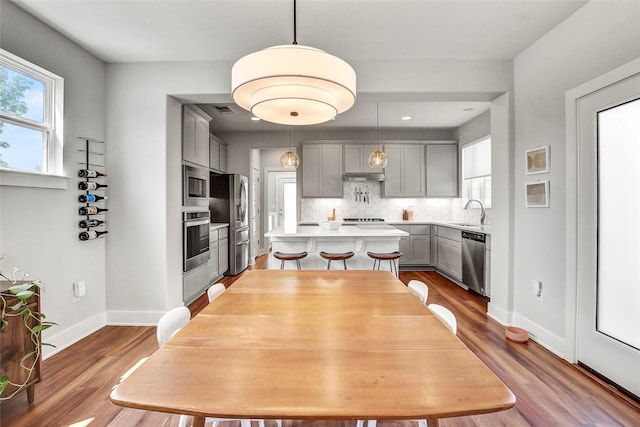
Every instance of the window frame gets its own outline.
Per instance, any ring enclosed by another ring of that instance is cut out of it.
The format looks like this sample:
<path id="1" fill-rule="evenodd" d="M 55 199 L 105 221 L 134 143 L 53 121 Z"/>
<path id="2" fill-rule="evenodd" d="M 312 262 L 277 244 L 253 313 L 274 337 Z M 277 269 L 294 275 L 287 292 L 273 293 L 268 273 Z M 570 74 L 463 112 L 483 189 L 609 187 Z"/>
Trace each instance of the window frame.
<path id="1" fill-rule="evenodd" d="M 491 193 L 487 198 L 487 192 L 492 191 L 487 189 L 487 179 L 489 179 L 489 187 L 491 187 L 491 174 L 474 176 L 468 178 L 464 176 L 465 169 L 464 162 L 464 149 L 491 139 L 491 134 L 489 134 L 461 146 L 460 156 L 462 164 L 461 169 L 461 207 L 464 207 L 471 198 L 473 181 L 477 180 L 481 181 L 479 201 L 480 200 L 486 209 L 491 209 Z"/>
<path id="2" fill-rule="evenodd" d="M 63 128 L 64 106 L 64 79 L 57 75 L 43 68 L 5 50 L 0 48 L 0 64 L 26 76 L 44 83 L 43 118 L 42 123 L 0 112 L 0 119 L 9 124 L 43 132 L 43 171 L 39 172 L 0 167 L 0 185 L 54 188 L 66 188 L 66 182 L 55 178 L 63 178 Z"/>

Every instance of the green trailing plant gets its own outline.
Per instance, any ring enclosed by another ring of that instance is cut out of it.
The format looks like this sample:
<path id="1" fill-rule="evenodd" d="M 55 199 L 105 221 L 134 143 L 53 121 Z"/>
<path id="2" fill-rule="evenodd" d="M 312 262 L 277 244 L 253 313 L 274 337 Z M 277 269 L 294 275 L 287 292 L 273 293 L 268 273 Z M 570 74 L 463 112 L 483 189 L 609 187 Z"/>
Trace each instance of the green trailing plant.
<path id="1" fill-rule="evenodd" d="M 28 281 L 16 280 L 16 273 L 20 274 L 24 279 L 25 275 L 18 269 L 14 267 L 14 278 L 10 279 L 0 271 L 0 280 L 5 280 L 13 284 L 8 289 L 0 291 L 0 332 L 8 326 L 10 317 L 20 318 L 29 335 L 31 341 L 34 345 L 34 350 L 30 351 L 23 355 L 20 361 L 21 368 L 25 370 L 24 381 L 16 383 L 5 374 L 0 376 L 0 401 L 7 400 L 11 398 L 25 387 L 31 379 L 41 356 L 41 348 L 45 345 L 53 345 L 41 342 L 41 332 L 56 324 L 45 320 L 45 314 L 30 309 L 28 300 L 34 296 L 38 297 L 37 288 L 41 287 L 41 281 Z M 5 397 L 1 395 L 8 386 L 13 386 L 17 389 Z M 11 296 L 18 301 L 11 306 L 7 307 L 7 300 Z"/>

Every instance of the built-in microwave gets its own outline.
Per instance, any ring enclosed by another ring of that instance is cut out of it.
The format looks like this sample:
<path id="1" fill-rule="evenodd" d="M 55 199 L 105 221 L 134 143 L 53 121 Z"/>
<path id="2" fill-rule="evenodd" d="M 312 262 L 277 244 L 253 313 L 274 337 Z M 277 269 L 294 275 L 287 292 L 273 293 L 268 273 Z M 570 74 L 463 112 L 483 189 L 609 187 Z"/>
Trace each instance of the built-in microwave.
<path id="1" fill-rule="evenodd" d="M 183 206 L 209 206 L 209 170 L 205 168 L 200 168 L 192 166 L 183 165 Z"/>

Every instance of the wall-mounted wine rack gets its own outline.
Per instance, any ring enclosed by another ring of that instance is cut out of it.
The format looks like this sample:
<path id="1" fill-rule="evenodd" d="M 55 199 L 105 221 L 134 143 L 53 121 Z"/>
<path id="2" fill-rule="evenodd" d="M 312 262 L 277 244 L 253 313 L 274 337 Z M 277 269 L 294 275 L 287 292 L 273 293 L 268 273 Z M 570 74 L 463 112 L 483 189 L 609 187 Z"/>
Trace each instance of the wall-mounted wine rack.
<path id="1" fill-rule="evenodd" d="M 85 230 L 80 232 L 78 236 L 81 241 L 91 240 L 104 237 L 108 231 L 105 228 L 106 221 L 103 213 L 108 210 L 104 205 L 106 198 L 104 191 L 107 187 L 105 180 L 107 175 L 105 172 L 105 142 L 86 137 L 78 137 L 82 142 L 83 146 L 77 151 L 84 152 L 84 160 L 78 163 L 82 166 L 78 171 L 79 183 L 78 181 L 78 189 L 84 192 L 79 195 L 78 201 L 84 205 L 79 208 L 78 214 L 86 218 L 79 221 L 79 227 Z M 96 203 L 101 203 L 102 207 L 95 206 Z"/>

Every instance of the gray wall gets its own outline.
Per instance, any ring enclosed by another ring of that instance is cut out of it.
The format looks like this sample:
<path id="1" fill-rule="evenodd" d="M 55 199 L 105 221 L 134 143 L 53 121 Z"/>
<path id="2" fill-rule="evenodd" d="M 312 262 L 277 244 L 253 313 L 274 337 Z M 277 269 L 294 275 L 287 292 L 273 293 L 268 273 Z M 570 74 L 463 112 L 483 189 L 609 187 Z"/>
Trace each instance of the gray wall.
<path id="1" fill-rule="evenodd" d="M 566 308 L 575 306 L 575 283 L 566 282 L 567 262 L 564 237 L 574 224 L 566 222 L 566 198 L 569 193 L 575 194 L 577 188 L 566 188 L 566 163 L 571 160 L 565 157 L 565 92 L 579 85 L 640 56 L 640 2 L 590 2 L 516 58 L 514 66 L 515 102 L 515 148 L 514 157 L 515 177 L 514 200 L 515 227 L 514 262 L 514 321 L 534 333 L 553 350 L 563 355 L 570 355 L 574 346 L 572 331 L 576 315 Z M 550 145 L 550 174 L 526 176 L 524 151 L 541 145 Z M 538 180 L 550 180 L 550 208 L 525 208 L 524 184 Z M 540 280 L 543 284 L 543 302 L 537 301 L 532 291 L 531 280 Z"/>
<path id="2" fill-rule="evenodd" d="M 81 155 L 76 151 L 79 147 L 78 136 L 86 136 L 101 140 L 105 139 L 105 119 L 106 67 L 104 63 L 6 0 L 0 3 L 0 47 L 64 78 L 64 174 L 70 177 L 67 189 L 52 189 L 0 186 L 0 255 L 7 255 L 1 266 L 4 273 L 14 266 L 20 267 L 34 279 L 41 279 L 45 287 L 41 306 L 48 319 L 58 325 L 44 332 L 44 341 L 56 345 L 58 349 L 44 348 L 45 357 L 67 346 L 105 324 L 105 286 L 107 274 L 105 267 L 105 245 L 109 245 L 109 238 L 83 242 L 78 240 L 78 207 L 77 170 Z M 72 282 L 85 279 L 87 295 L 78 302 L 73 304 Z M 111 160 L 107 156 L 107 170 Z"/>

